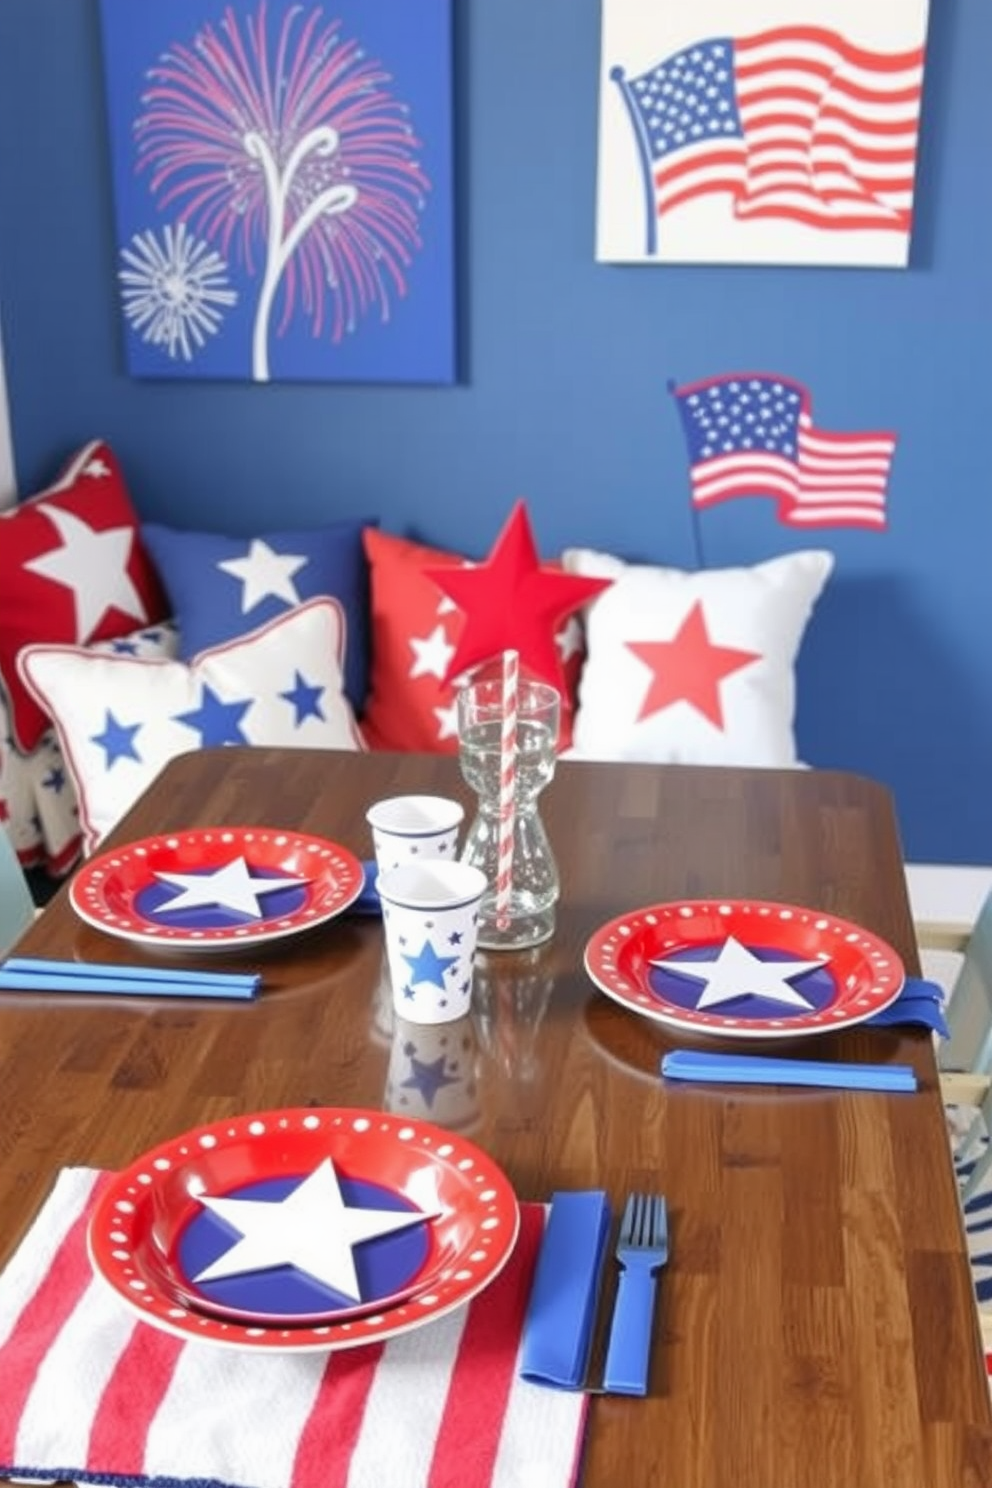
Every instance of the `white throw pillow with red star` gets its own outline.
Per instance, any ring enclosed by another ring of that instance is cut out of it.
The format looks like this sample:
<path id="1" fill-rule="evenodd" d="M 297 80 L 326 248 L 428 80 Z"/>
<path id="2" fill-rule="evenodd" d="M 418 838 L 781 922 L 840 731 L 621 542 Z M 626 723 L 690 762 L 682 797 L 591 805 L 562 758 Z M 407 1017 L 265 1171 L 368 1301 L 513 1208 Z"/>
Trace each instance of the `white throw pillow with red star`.
<path id="1" fill-rule="evenodd" d="M 53 717 L 62 753 L 77 793 L 85 853 L 91 853 L 171 758 L 186 752 L 225 745 L 258 745 L 355 750 L 364 747 L 343 687 L 344 619 L 340 604 L 330 597 L 308 601 L 243 636 L 200 653 L 186 664 L 176 660 L 149 660 L 96 648 L 41 645 L 24 648 L 18 661 L 22 677 L 36 699 Z"/>
<path id="2" fill-rule="evenodd" d="M 116 459 L 106 443 L 92 441 L 71 459 L 54 485 L 0 515 L 0 682 L 6 692 L 11 731 L 16 747 L 25 755 L 36 747 L 49 724 L 44 711 L 23 685 L 15 663 L 22 647 L 36 642 L 82 644 L 123 636 L 166 618 L 169 609 L 154 567 L 140 539 L 138 520 Z"/>
<path id="3" fill-rule="evenodd" d="M 805 551 L 784 555 L 750 567 L 692 571 L 627 563 L 614 556 L 585 549 L 569 549 L 563 556 L 563 566 L 572 573 L 613 579 L 611 587 L 589 605 L 585 615 L 587 656 L 580 684 L 573 753 L 584 758 L 678 763 L 786 767 L 798 764 L 794 731 L 795 697 L 794 664 L 813 608 L 830 574 L 834 557 L 827 551 Z"/>

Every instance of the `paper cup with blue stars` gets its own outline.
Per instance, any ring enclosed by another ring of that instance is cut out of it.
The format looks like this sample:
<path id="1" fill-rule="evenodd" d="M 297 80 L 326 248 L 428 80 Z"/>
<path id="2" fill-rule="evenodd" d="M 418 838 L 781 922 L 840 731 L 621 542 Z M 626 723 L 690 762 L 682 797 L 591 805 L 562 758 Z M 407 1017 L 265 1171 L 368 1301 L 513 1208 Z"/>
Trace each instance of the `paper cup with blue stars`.
<path id="1" fill-rule="evenodd" d="M 395 1013 L 408 1021 L 426 1024 L 444 1023 L 465 1016 L 470 1008 L 480 900 L 488 884 L 482 870 L 461 862 L 439 859 L 403 864 L 379 874 L 376 883 L 381 902 Z"/>
<path id="2" fill-rule="evenodd" d="M 455 859 L 460 826 L 464 816 L 464 809 L 458 801 L 434 795 L 405 795 L 378 800 L 367 810 L 366 819 L 371 827 L 374 850 L 378 871 L 383 872 L 407 862 L 438 858 Z"/>

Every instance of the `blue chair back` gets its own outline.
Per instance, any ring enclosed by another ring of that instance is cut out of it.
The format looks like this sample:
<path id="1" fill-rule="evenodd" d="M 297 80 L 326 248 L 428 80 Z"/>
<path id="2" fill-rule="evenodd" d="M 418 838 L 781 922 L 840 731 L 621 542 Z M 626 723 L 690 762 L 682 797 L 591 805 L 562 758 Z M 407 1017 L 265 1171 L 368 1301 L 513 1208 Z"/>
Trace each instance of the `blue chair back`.
<path id="1" fill-rule="evenodd" d="M 947 1014 L 950 1036 L 939 1048 L 939 1065 L 942 1070 L 984 1073 L 992 1072 L 992 892 L 982 905 L 964 951 L 964 960 L 950 990 Z"/>
<path id="2" fill-rule="evenodd" d="M 7 832 L 0 825 L 0 956 L 5 954 L 31 922 L 34 916 L 34 906 L 31 894 L 21 866 Z"/>

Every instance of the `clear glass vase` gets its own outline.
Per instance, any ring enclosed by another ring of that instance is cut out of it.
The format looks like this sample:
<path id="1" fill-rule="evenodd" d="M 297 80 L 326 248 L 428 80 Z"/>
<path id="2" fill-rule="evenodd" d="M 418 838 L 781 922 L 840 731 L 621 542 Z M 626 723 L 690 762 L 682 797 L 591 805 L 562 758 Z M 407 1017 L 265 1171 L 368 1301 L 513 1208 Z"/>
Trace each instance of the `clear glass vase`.
<path id="1" fill-rule="evenodd" d="M 539 810 L 539 795 L 554 775 L 560 716 L 560 698 L 556 689 L 542 682 L 523 677 L 518 684 L 512 844 L 508 893 L 505 904 L 497 903 L 501 829 L 501 754 L 504 712 L 502 675 L 479 673 L 458 694 L 459 757 L 462 775 L 478 796 L 477 813 L 469 828 L 462 851 L 462 860 L 481 868 L 489 882 L 479 909 L 478 946 L 485 949 L 519 949 L 539 944 L 553 936 L 560 883 L 556 862 Z"/>

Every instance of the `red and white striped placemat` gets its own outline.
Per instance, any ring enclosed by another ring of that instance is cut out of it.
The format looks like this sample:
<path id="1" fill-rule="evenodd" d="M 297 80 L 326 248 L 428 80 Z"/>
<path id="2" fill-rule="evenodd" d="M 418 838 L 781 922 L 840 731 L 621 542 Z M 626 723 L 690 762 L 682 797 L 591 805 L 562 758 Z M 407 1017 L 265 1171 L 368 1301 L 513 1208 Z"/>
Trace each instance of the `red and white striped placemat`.
<path id="1" fill-rule="evenodd" d="M 521 1333 L 544 1221 L 541 1205 L 522 1205 L 520 1237 L 512 1258 L 493 1284 L 463 1308 L 407 1334 L 368 1347 L 323 1355 L 237 1351 L 174 1337 L 137 1319 L 90 1268 L 84 1240 L 102 1175 L 89 1168 L 61 1170 L 51 1194 L 0 1279 L 0 1476 L 143 1485 L 214 1483 L 239 1488 L 570 1488 L 576 1479 L 589 1397 L 541 1388 L 521 1381 L 517 1372 Z"/>

